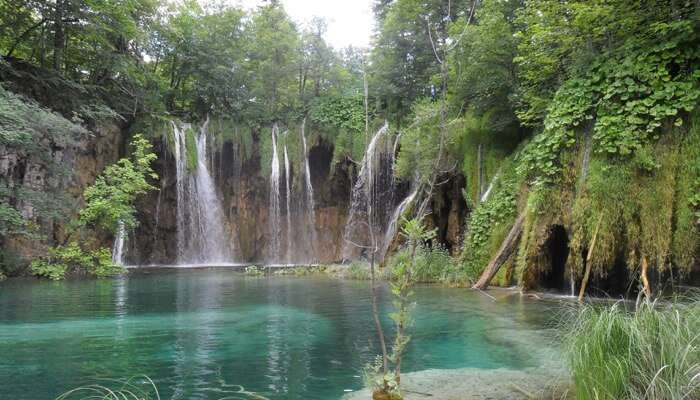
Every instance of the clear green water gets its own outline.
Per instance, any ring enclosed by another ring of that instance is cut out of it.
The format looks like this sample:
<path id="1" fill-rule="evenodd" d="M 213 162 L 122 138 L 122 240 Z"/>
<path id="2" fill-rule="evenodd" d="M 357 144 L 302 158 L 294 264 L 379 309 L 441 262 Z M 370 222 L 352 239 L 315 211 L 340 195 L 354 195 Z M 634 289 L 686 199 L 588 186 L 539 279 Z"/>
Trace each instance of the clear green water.
<path id="1" fill-rule="evenodd" d="M 134 273 L 121 279 L 54 282 L 31 280 L 11 280 L 0 284 L 0 399 L 52 399 L 69 389 L 111 378 L 126 378 L 144 373 L 155 381 L 163 399 L 222 399 L 238 384 L 272 399 L 339 399 L 346 390 L 361 388 L 360 369 L 378 352 L 374 337 L 368 283 L 325 278 L 249 277 L 226 270 L 173 270 Z M 494 302 L 482 295 L 467 290 L 421 287 L 416 289 L 417 317 L 404 370 L 413 371 L 434 368 L 504 368 L 519 369 L 536 366 L 533 348 L 516 339 L 520 335 L 541 336 L 554 306 L 530 302 L 516 296 Z M 382 312 L 386 315 L 392 308 L 387 289 L 381 291 Z"/>

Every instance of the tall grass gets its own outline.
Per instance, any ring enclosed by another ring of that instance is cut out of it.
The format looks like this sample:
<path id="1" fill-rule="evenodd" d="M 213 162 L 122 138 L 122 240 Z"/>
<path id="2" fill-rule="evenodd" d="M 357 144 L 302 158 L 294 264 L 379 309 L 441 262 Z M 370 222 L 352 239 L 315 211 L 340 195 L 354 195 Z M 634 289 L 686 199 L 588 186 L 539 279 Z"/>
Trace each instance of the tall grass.
<path id="1" fill-rule="evenodd" d="M 673 400 L 700 399 L 700 301 L 664 304 L 645 302 L 634 311 L 629 311 L 620 303 L 609 306 L 587 305 L 575 312 L 565 337 L 566 352 L 574 383 L 574 389 L 577 400 Z"/>

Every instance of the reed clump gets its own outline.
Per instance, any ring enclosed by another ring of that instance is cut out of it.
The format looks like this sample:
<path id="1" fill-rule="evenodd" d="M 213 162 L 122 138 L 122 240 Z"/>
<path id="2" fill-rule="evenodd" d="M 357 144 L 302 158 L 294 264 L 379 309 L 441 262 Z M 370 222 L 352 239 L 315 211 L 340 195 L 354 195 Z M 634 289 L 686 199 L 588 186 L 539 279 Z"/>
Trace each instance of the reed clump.
<path id="1" fill-rule="evenodd" d="M 575 398 L 579 400 L 675 400 L 700 398 L 700 300 L 696 299 L 692 301 L 677 301 L 670 303 L 644 302 L 633 311 L 627 310 L 622 302 L 609 306 L 586 305 L 572 313 L 564 340 L 567 357 L 573 379 Z"/>

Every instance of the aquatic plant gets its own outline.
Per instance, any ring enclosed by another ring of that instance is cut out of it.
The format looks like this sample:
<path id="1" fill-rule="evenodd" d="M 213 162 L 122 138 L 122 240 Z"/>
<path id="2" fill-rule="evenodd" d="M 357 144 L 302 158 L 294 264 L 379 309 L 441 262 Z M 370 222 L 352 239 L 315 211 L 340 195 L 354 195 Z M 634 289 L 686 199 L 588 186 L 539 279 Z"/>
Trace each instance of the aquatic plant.
<path id="1" fill-rule="evenodd" d="M 102 384 L 93 384 L 76 388 L 62 394 L 55 399 L 57 400 L 85 400 L 89 399 L 108 400 L 160 400 L 161 398 L 156 385 L 147 375 L 140 375 L 125 380 L 107 379 L 103 379 L 108 383 Z M 218 400 L 269 400 L 268 398 L 257 393 L 247 390 L 241 385 L 229 385 L 236 390 L 226 390 L 226 395 Z"/>
<path id="2" fill-rule="evenodd" d="M 623 303 L 617 303 L 610 306 L 587 305 L 574 311 L 566 326 L 565 343 L 567 358 L 573 378 L 576 400 L 611 400 L 640 399 L 675 400 L 697 398 L 700 394 L 700 302 L 696 300 L 689 303 L 677 302 L 668 304 L 644 301 L 635 311 L 627 311 Z"/>
<path id="3" fill-rule="evenodd" d="M 146 375 L 133 377 L 125 380 L 109 380 L 104 384 L 94 384 L 83 386 L 67 391 L 56 398 L 56 400 L 98 399 L 105 400 L 122 400 L 126 399 L 135 400 L 160 400 L 160 395 L 154 382 Z"/>
<path id="4" fill-rule="evenodd" d="M 244 272 L 246 275 L 255 276 L 263 276 L 265 275 L 265 271 L 263 267 L 259 267 L 254 265 L 252 265 L 245 268 Z"/>

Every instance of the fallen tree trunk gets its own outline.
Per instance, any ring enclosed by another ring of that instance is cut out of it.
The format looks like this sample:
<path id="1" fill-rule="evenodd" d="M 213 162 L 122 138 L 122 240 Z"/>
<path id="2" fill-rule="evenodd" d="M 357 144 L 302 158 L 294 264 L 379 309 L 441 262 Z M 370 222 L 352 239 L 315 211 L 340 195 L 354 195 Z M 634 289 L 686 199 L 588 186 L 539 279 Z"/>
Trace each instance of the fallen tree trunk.
<path id="1" fill-rule="evenodd" d="M 588 249 L 587 256 L 585 261 L 586 265 L 584 276 L 583 276 L 578 298 L 578 302 L 583 302 L 592 267 L 592 258 L 599 230 L 604 214 L 601 215 L 596 225 L 589 248 Z"/>
<path id="2" fill-rule="evenodd" d="M 517 218 L 514 224 L 503 242 L 496 255 L 491 261 L 484 271 L 479 279 L 471 288 L 476 289 L 483 290 L 487 288 L 489 284 L 500 268 L 515 250 L 517 246 L 522 233 L 525 214 L 523 211 Z"/>

